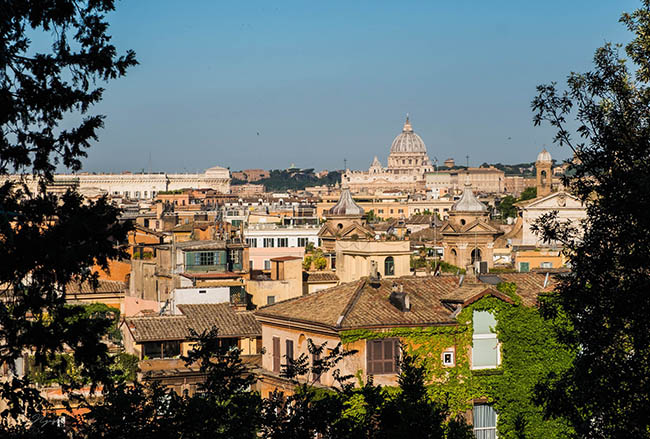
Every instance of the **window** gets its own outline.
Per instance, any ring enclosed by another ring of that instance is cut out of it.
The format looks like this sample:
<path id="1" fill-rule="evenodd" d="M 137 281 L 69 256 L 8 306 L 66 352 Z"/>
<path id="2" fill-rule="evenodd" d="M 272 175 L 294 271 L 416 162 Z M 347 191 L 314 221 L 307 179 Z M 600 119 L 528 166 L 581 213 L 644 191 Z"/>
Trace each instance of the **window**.
<path id="1" fill-rule="evenodd" d="M 389 256 L 385 258 L 384 265 L 384 275 L 386 276 L 390 276 L 394 275 L 395 270 L 394 263 L 394 258 L 391 256 Z"/>
<path id="2" fill-rule="evenodd" d="M 288 247 L 288 238 L 278 238 L 277 241 L 277 247 Z"/>
<path id="3" fill-rule="evenodd" d="M 150 223 L 150 220 L 148 219 L 144 219 L 144 227 L 150 228 L 149 227 Z"/>
<path id="4" fill-rule="evenodd" d="M 530 266 L 529 262 L 519 262 L 519 272 L 529 272 L 530 270 Z"/>
<path id="5" fill-rule="evenodd" d="M 308 245 L 309 241 L 309 239 L 307 238 L 300 238 L 299 236 L 298 241 L 298 247 L 305 247 Z"/>
<path id="6" fill-rule="evenodd" d="M 381 214 L 385 213 L 384 212 L 384 210 L 382 209 L 378 209 L 378 213 Z"/>
<path id="7" fill-rule="evenodd" d="M 275 296 L 267 296 L 267 305 L 271 305 L 275 303 Z"/>
<path id="8" fill-rule="evenodd" d="M 274 238 L 264 238 L 263 242 L 265 248 L 270 248 L 274 247 Z"/>
<path id="9" fill-rule="evenodd" d="M 455 365 L 455 355 L 454 351 L 448 350 L 450 351 L 444 351 L 442 354 L 442 360 L 443 366 L 447 366 L 450 367 Z"/>
<path id="10" fill-rule="evenodd" d="M 272 337 L 272 364 L 273 372 L 278 373 L 280 372 L 280 337 Z"/>
<path id="11" fill-rule="evenodd" d="M 207 292 L 207 290 L 199 290 L 198 293 L 201 294 L 206 294 Z"/>
<path id="12" fill-rule="evenodd" d="M 165 342 L 151 342 L 143 343 L 143 347 L 142 351 L 143 357 L 151 359 L 162 359 L 178 357 L 180 354 L 180 341 L 167 341 Z"/>
<path id="13" fill-rule="evenodd" d="M 491 331 L 496 325 L 496 320 L 491 312 L 484 311 L 473 311 L 473 335 L 472 358 L 472 369 L 484 369 L 497 367 L 500 363 L 500 358 L 499 345 L 496 333 Z"/>
<path id="14" fill-rule="evenodd" d="M 264 270 L 270 270 L 271 268 L 271 264 L 270 260 L 265 260 L 264 263 Z"/>
<path id="15" fill-rule="evenodd" d="M 140 197 L 140 192 L 138 191 L 135 192 L 135 197 L 138 198 Z"/>
<path id="16" fill-rule="evenodd" d="M 399 345 L 397 339 L 382 339 L 378 340 L 368 340 L 366 346 L 367 374 L 372 375 L 397 373 L 397 361 L 399 357 Z"/>
<path id="17" fill-rule="evenodd" d="M 256 248 L 257 246 L 257 238 L 246 238 L 246 241 L 250 248 Z"/>
<path id="18" fill-rule="evenodd" d="M 208 265 L 215 265 L 215 253 L 213 252 L 199 252 L 195 253 L 195 265 L 205 266 Z"/>
<path id="19" fill-rule="evenodd" d="M 490 405 L 484 404 L 475 405 L 473 409 L 473 427 L 474 433 L 477 439 L 496 439 L 497 437 L 496 431 L 497 415 L 494 409 Z"/>
<path id="20" fill-rule="evenodd" d="M 286 352 L 285 356 L 287 360 L 287 364 L 294 360 L 293 351 L 293 340 L 286 340 Z"/>
<path id="21" fill-rule="evenodd" d="M 551 262 L 542 262 L 540 265 L 541 269 L 542 268 L 548 269 L 553 268 L 553 263 Z"/>

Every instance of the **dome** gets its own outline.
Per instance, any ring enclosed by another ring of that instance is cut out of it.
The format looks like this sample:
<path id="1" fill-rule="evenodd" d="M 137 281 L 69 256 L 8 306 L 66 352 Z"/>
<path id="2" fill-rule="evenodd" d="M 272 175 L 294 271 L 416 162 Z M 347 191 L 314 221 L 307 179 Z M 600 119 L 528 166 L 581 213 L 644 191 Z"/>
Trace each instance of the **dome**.
<path id="1" fill-rule="evenodd" d="M 538 155 L 536 161 L 539 162 L 552 162 L 552 158 L 550 153 L 544 148 Z"/>
<path id="2" fill-rule="evenodd" d="M 329 214 L 336 215 L 354 215 L 356 216 L 364 214 L 364 209 L 359 206 L 353 199 L 350 193 L 349 188 L 343 188 L 341 194 L 340 198 L 337 204 L 328 211 Z"/>
<path id="3" fill-rule="evenodd" d="M 452 211 L 469 212 L 483 212 L 487 211 L 487 207 L 477 199 L 473 192 L 471 188 L 471 184 L 467 183 L 466 182 L 464 191 L 461 197 L 452 207 Z"/>
<path id="4" fill-rule="evenodd" d="M 407 116 L 402 133 L 397 136 L 392 143 L 390 153 L 426 153 L 426 147 L 422 139 L 414 132 L 409 120 L 408 116 Z"/>

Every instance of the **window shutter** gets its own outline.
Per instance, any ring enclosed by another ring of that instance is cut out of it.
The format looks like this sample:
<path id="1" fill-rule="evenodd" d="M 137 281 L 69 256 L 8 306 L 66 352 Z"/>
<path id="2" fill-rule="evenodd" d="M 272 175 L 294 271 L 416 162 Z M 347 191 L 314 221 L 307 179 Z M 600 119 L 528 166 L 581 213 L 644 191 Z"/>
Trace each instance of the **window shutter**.
<path id="1" fill-rule="evenodd" d="M 366 346 L 366 373 L 368 374 L 372 374 L 374 373 L 373 368 L 372 356 L 373 352 L 373 345 L 371 341 L 367 341 Z"/>
<path id="2" fill-rule="evenodd" d="M 384 340 L 383 345 L 383 371 L 385 373 L 391 373 L 395 372 L 394 349 L 394 340 Z"/>
<path id="3" fill-rule="evenodd" d="M 289 360 L 293 360 L 293 341 L 291 340 L 286 340 L 286 352 L 287 362 L 289 362 Z"/>
<path id="4" fill-rule="evenodd" d="M 273 372 L 278 373 L 280 372 L 280 339 L 277 337 L 273 337 L 273 349 L 272 353 L 273 365 Z"/>

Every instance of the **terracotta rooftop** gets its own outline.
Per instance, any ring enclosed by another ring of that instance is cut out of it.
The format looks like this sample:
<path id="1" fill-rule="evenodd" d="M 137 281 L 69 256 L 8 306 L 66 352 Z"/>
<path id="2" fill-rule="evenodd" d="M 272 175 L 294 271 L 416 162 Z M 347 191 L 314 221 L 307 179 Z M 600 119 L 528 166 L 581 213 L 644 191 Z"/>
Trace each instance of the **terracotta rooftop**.
<path id="1" fill-rule="evenodd" d="M 337 275 L 333 272 L 308 271 L 304 271 L 303 274 L 303 281 L 308 282 L 337 282 L 339 279 Z"/>
<path id="2" fill-rule="evenodd" d="M 71 282 L 66 285 L 66 295 L 75 294 L 84 294 L 107 293 L 122 293 L 127 289 L 127 285 L 123 282 L 119 281 L 99 279 L 96 288 L 89 281 L 81 282 Z"/>
<path id="3" fill-rule="evenodd" d="M 237 311 L 228 303 L 213 304 L 177 305 L 183 315 L 126 318 L 125 322 L 134 339 L 138 343 L 150 341 L 177 340 L 187 340 L 190 336 L 190 328 L 200 333 L 213 327 L 217 327 L 219 337 L 256 337 L 261 336 L 261 327 L 254 317 L 252 311 Z"/>
<path id="4" fill-rule="evenodd" d="M 469 304 L 489 293 L 508 301 L 509 297 L 498 292 L 495 286 L 484 282 L 459 288 L 459 276 L 440 276 L 418 277 L 409 276 L 395 279 L 384 279 L 373 285 L 366 278 L 260 308 L 255 314 L 259 321 L 267 318 L 315 324 L 333 330 L 343 330 L 372 327 L 416 326 L 447 324 L 454 324 L 453 307 L 444 304 Z M 534 273 L 510 273 L 498 275 L 503 281 L 514 282 L 518 285 L 517 293 L 522 299 L 523 305 L 534 306 L 537 302 L 537 297 L 542 291 L 552 291 L 554 283 L 550 281 L 544 289 L 545 275 Z M 403 313 L 390 303 L 389 298 L 394 284 L 410 295 L 411 310 Z"/>
<path id="5" fill-rule="evenodd" d="M 206 240 L 202 241 L 189 241 L 179 242 L 175 244 L 178 249 L 185 250 L 224 250 L 228 247 L 226 241 L 220 240 Z"/>

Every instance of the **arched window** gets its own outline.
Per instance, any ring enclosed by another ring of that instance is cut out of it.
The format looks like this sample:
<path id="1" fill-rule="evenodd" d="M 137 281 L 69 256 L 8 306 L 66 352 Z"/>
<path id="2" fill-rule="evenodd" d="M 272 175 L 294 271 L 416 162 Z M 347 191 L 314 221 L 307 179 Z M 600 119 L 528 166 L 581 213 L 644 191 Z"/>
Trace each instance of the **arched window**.
<path id="1" fill-rule="evenodd" d="M 450 253 L 451 255 L 451 264 L 453 265 L 457 265 L 457 253 L 455 249 L 452 249 Z"/>
<path id="2" fill-rule="evenodd" d="M 476 248 L 472 250 L 471 255 L 471 263 L 473 264 L 474 262 L 481 261 L 481 253 L 480 249 Z"/>
<path id="3" fill-rule="evenodd" d="M 394 258 L 391 256 L 389 256 L 385 258 L 384 265 L 384 275 L 386 276 L 390 276 L 394 275 L 395 268 L 394 263 Z"/>

